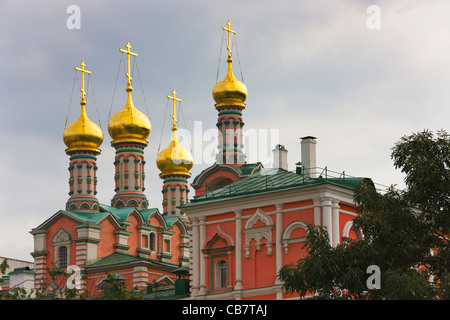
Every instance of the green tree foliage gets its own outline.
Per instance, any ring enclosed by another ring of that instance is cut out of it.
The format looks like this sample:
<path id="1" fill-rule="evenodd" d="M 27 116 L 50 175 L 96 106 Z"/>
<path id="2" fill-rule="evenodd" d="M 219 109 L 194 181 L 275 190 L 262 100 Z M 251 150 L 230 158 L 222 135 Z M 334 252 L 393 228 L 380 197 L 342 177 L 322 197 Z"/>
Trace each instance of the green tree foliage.
<path id="1" fill-rule="evenodd" d="M 0 292 L 0 300 L 89 300 L 142 300 L 145 294 L 145 290 L 135 288 L 128 290 L 123 280 L 116 274 L 107 273 L 103 282 L 102 290 L 102 295 L 99 296 L 88 290 L 84 290 L 81 294 L 75 285 L 72 289 L 67 284 L 75 274 L 59 267 L 52 265 L 52 267 L 46 267 L 47 275 L 45 282 L 43 284 L 43 289 L 39 290 L 33 289 L 29 292 L 22 288 L 16 288 Z M 0 266 L 0 273 L 4 274 L 8 265 L 6 259 Z M 82 275 L 79 280 L 88 281 L 86 276 Z"/>
<path id="2" fill-rule="evenodd" d="M 1 275 L 5 274 L 6 270 L 9 266 L 7 262 L 7 259 L 4 259 L 2 263 L 0 265 L 0 274 L 3 274 Z M 3 280 L 1 279 L 0 279 L 1 282 Z"/>
<path id="3" fill-rule="evenodd" d="M 430 131 L 424 131 L 404 137 L 394 146 L 391 156 L 396 169 L 400 169 L 405 175 L 406 190 L 399 191 L 392 187 L 384 194 L 377 192 L 371 180 L 364 181 L 355 192 L 355 202 L 359 207 L 360 214 L 354 221 L 355 227 L 361 229 L 365 238 L 355 243 L 343 243 L 335 247 L 330 246 L 327 233 L 323 228 L 310 226 L 305 246 L 308 255 L 296 264 L 283 266 L 278 276 L 284 283 L 284 287 L 287 292 L 296 292 L 303 297 L 312 295 L 316 299 L 450 299 L 450 137 L 445 131 L 438 131 L 436 137 Z M 370 289 L 367 284 L 369 276 L 366 269 L 373 264 L 380 268 L 381 288 Z"/>
<path id="4" fill-rule="evenodd" d="M 70 289 L 67 285 L 69 279 L 73 274 L 66 271 L 68 270 L 57 267 L 53 263 L 52 268 L 47 266 L 46 269 L 48 277 L 45 279 L 47 279 L 43 286 L 44 289 L 40 291 L 38 290 L 34 290 L 34 299 L 39 300 L 57 300 L 64 299 L 68 300 L 75 299 L 87 299 L 87 292 L 80 294 L 76 287 Z M 81 278 L 85 280 L 85 277 Z"/>
<path id="5" fill-rule="evenodd" d="M 130 290 L 126 289 L 125 283 L 121 280 L 114 274 L 106 273 L 106 279 L 104 280 L 106 284 L 104 288 L 104 295 L 99 299 L 106 300 L 142 300 L 145 294 L 144 290 L 140 290 L 136 288 Z"/>

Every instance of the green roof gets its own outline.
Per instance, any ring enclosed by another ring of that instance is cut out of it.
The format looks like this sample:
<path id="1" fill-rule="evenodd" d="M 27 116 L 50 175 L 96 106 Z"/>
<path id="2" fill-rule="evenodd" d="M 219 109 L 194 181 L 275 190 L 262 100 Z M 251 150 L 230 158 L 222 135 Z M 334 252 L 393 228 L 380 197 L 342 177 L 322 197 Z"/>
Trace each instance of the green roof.
<path id="1" fill-rule="evenodd" d="M 144 220 L 148 220 L 151 214 L 157 211 L 159 209 L 155 208 L 143 209 L 132 207 L 126 207 L 118 208 L 102 204 L 100 204 L 101 212 L 77 212 L 62 210 L 61 211 L 78 220 L 85 222 L 97 223 L 101 221 L 109 214 L 119 221 L 127 219 L 129 214 L 136 209 L 143 216 Z"/>
<path id="2" fill-rule="evenodd" d="M 148 221 L 150 217 L 153 213 L 158 212 L 158 208 L 152 208 L 144 209 L 133 207 L 128 207 L 118 208 L 102 204 L 100 204 L 100 212 L 79 212 L 64 210 L 60 210 L 55 214 L 49 218 L 36 228 L 32 231 L 36 231 L 47 228 L 60 218 L 62 217 L 61 213 L 70 219 L 71 219 L 77 222 L 89 224 L 99 224 L 105 219 L 109 217 L 116 221 L 118 225 L 123 225 L 123 221 L 127 219 L 131 212 L 135 210 L 141 215 L 144 221 Z M 166 224 L 167 224 L 167 219 L 161 214 Z M 174 222 L 171 220 L 169 226 Z"/>
<path id="3" fill-rule="evenodd" d="M 74 218 L 81 221 L 86 222 L 97 223 L 102 220 L 108 215 L 108 212 L 94 212 L 96 213 L 90 212 L 76 212 L 64 210 L 61 210 L 61 211 Z"/>
<path id="4" fill-rule="evenodd" d="M 19 274 L 27 273 L 30 274 L 35 274 L 35 273 L 34 269 L 30 269 L 27 265 L 26 267 L 23 267 L 15 268 L 14 271 L 9 272 L 8 275 Z"/>
<path id="5" fill-rule="evenodd" d="M 230 199 L 265 193 L 291 189 L 322 184 L 326 183 L 340 186 L 345 188 L 354 190 L 365 178 L 356 178 L 343 175 L 337 178 L 333 178 L 320 176 L 319 178 L 310 178 L 304 175 L 282 169 L 272 168 L 268 168 L 260 171 L 241 180 L 237 181 L 219 189 L 215 190 L 191 200 L 186 206 L 202 203 L 210 202 L 225 199 Z"/>
<path id="6" fill-rule="evenodd" d="M 261 162 L 256 162 L 258 163 L 247 163 L 243 165 L 240 167 L 236 167 L 237 170 L 243 175 L 248 175 L 252 174 L 254 169 L 259 167 L 261 166 Z"/>
<path id="7" fill-rule="evenodd" d="M 196 185 L 202 177 L 206 174 L 217 171 L 222 170 L 229 170 L 233 171 L 238 175 L 242 177 L 245 177 L 252 174 L 262 168 L 262 166 L 261 162 L 257 162 L 255 163 L 246 163 L 239 167 L 225 164 L 220 164 L 216 163 L 208 168 L 204 170 L 198 175 L 193 179 L 192 185 Z"/>
<path id="8" fill-rule="evenodd" d="M 140 212 L 144 219 L 144 220 L 148 220 L 148 219 L 152 213 L 156 212 L 159 209 L 155 208 L 144 209 L 132 207 L 126 207 L 118 208 L 111 206 L 100 204 L 100 208 L 106 212 L 108 212 L 112 214 L 116 219 L 121 220 L 125 220 L 127 219 L 129 214 L 134 210 L 136 210 Z"/>
<path id="9" fill-rule="evenodd" d="M 126 265 L 129 266 L 134 264 L 138 264 L 143 262 L 147 264 L 150 263 L 150 264 L 162 266 L 171 268 L 175 269 L 179 266 L 171 263 L 167 263 L 156 260 L 141 257 L 123 253 L 115 252 L 87 266 L 86 269 L 90 269 L 110 267 Z"/>
<path id="10" fill-rule="evenodd" d="M 140 257 L 116 252 L 114 253 L 102 258 L 96 262 L 93 263 L 87 266 L 87 268 L 92 268 L 103 267 L 120 264 L 127 264 L 132 262 L 136 262 L 140 261 Z"/>

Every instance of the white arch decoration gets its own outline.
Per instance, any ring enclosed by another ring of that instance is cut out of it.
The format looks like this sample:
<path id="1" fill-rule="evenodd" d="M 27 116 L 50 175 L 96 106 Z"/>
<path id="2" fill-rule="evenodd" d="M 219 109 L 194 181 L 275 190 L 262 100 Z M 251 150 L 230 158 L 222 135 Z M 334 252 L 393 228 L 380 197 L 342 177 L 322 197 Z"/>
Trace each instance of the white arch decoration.
<path id="1" fill-rule="evenodd" d="M 245 251 L 245 258 L 250 258 L 250 244 L 251 240 L 256 240 L 256 250 L 261 250 L 261 241 L 264 237 L 267 241 L 266 243 L 267 251 L 267 255 L 271 256 L 273 247 L 272 236 L 273 222 L 271 218 L 265 212 L 258 208 L 251 218 L 246 222 L 245 227 L 243 231 L 245 236 L 245 243 L 244 247 Z M 253 227 L 259 221 L 261 221 L 266 225 L 261 227 Z"/>
<path id="2" fill-rule="evenodd" d="M 287 226 L 283 232 L 281 242 L 286 254 L 288 253 L 289 245 L 291 243 L 295 243 L 302 242 L 306 241 L 306 237 L 292 238 L 291 240 L 291 235 L 293 231 L 299 228 L 305 229 L 304 230 L 308 233 L 308 224 L 304 222 L 300 221 L 294 221 Z"/>
<path id="3" fill-rule="evenodd" d="M 249 229 L 252 228 L 260 219 L 266 226 L 269 225 L 273 225 L 273 222 L 271 218 L 265 212 L 258 208 L 256 211 L 248 221 L 246 222 L 245 229 Z"/>
<path id="4" fill-rule="evenodd" d="M 352 221 L 349 221 L 344 225 L 342 233 L 342 237 L 346 237 L 349 238 L 349 235 L 352 227 L 354 227 L 353 223 L 353 219 Z M 364 236 L 361 229 L 358 229 L 358 231 L 361 236 L 361 238 L 364 238 Z"/>

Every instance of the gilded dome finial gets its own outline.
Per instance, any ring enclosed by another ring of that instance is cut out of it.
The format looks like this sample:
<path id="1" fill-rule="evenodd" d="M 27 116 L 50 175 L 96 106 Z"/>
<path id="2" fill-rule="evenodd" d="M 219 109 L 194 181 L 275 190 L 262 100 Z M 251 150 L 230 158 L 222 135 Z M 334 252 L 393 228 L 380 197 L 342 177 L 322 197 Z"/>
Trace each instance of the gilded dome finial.
<path id="1" fill-rule="evenodd" d="M 172 92 L 172 96 L 167 95 L 167 99 L 168 98 L 173 100 L 173 113 L 172 117 L 173 121 L 172 127 L 173 135 L 173 139 L 177 140 L 176 139 L 177 122 L 176 115 L 176 101 L 182 102 L 182 99 L 176 98 L 177 91 L 176 93 L 175 88 Z"/>
<path id="2" fill-rule="evenodd" d="M 151 124 L 148 117 L 134 106 L 131 95 L 132 88 L 131 83 L 132 80 L 130 66 L 130 55 L 137 57 L 137 53 L 131 51 L 131 46 L 128 41 L 125 46 L 127 50 L 119 48 L 120 52 L 127 54 L 127 70 L 126 74 L 127 80 L 127 85 L 126 89 L 127 93 L 127 99 L 124 107 L 116 113 L 109 119 L 108 126 L 108 131 L 113 141 L 110 143 L 114 146 L 123 143 L 134 142 L 147 146 L 148 142 L 146 140 L 151 131 Z"/>
<path id="3" fill-rule="evenodd" d="M 99 147 L 103 141 L 103 134 L 100 128 L 87 117 L 85 106 L 86 102 L 85 98 L 86 94 L 85 89 L 85 73 L 91 74 L 91 71 L 85 70 L 86 65 L 83 60 L 80 64 L 82 68 L 74 67 L 74 69 L 81 72 L 81 99 L 80 103 L 81 107 L 81 112 L 79 118 L 64 130 L 63 137 L 64 142 L 68 148 L 65 152 L 70 153 L 76 151 L 88 151 L 96 153 L 100 153 Z"/>
<path id="4" fill-rule="evenodd" d="M 86 104 L 85 97 L 86 96 L 85 87 L 84 77 L 85 73 L 91 74 L 91 71 L 86 70 L 85 67 L 86 65 L 84 61 L 83 60 L 80 64 L 81 68 L 77 67 L 74 67 L 75 70 L 81 71 L 82 78 L 82 86 L 80 89 L 82 95 L 81 99 L 80 104 Z"/>
<path id="5" fill-rule="evenodd" d="M 131 46 L 129 42 L 127 42 L 125 46 L 128 49 L 126 50 L 119 48 L 120 52 L 126 53 L 127 55 L 127 71 L 126 75 L 128 79 L 127 86 L 126 90 L 129 91 L 133 90 L 132 89 L 131 83 L 132 79 L 130 69 L 130 55 L 137 57 L 138 55 L 137 53 L 131 52 Z"/>
<path id="6" fill-rule="evenodd" d="M 228 57 L 227 62 L 230 63 L 232 62 L 231 53 L 232 55 L 231 44 L 231 33 L 236 34 L 236 31 L 232 30 L 231 28 L 231 24 L 229 20 L 228 20 L 227 24 L 228 28 L 224 27 L 222 27 L 222 29 L 228 32 L 228 45 L 227 43 Z"/>
<path id="7" fill-rule="evenodd" d="M 232 55 L 231 44 L 231 33 L 236 34 L 236 31 L 231 29 L 231 24 L 229 20 L 227 23 L 227 27 L 222 27 L 223 30 L 227 31 L 228 35 L 228 42 L 227 46 L 228 54 L 228 60 L 227 58 L 228 68 L 227 73 L 224 79 L 215 85 L 212 92 L 213 98 L 216 102 L 216 108 L 220 107 L 229 106 L 235 106 L 243 108 L 245 107 L 245 101 L 247 97 L 247 89 L 244 83 L 238 80 L 234 75 L 232 69 L 232 60 L 231 53 Z"/>
<path id="8" fill-rule="evenodd" d="M 180 102 L 183 100 L 175 97 L 177 93 L 174 88 L 172 92 L 172 96 L 167 95 L 167 99 L 168 98 L 173 100 L 173 113 L 172 117 L 173 121 L 172 130 L 172 140 L 168 147 L 162 151 L 157 155 L 156 163 L 158 168 L 161 172 L 159 177 L 164 178 L 173 175 L 179 175 L 187 177 L 191 175 L 189 171 L 193 165 L 193 158 L 191 153 L 182 147 L 179 143 L 177 139 L 176 133 L 177 129 L 176 106 L 176 101 Z"/>

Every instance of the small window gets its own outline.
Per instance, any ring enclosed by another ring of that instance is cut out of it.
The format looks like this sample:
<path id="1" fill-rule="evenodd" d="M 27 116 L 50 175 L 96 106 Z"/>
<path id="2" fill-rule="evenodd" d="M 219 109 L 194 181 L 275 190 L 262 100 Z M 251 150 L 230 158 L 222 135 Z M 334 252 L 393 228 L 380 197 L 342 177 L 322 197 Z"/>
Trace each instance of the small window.
<path id="1" fill-rule="evenodd" d="M 225 288 L 227 285 L 227 264 L 225 260 L 219 260 L 216 264 L 216 287 L 219 288 Z"/>
<path id="2" fill-rule="evenodd" d="M 58 267 L 61 269 L 66 269 L 67 267 L 67 248 L 66 246 L 62 246 L 58 248 Z"/>
<path id="3" fill-rule="evenodd" d="M 156 251 L 156 238 L 155 233 L 150 233 L 150 248 L 152 251 Z"/>

